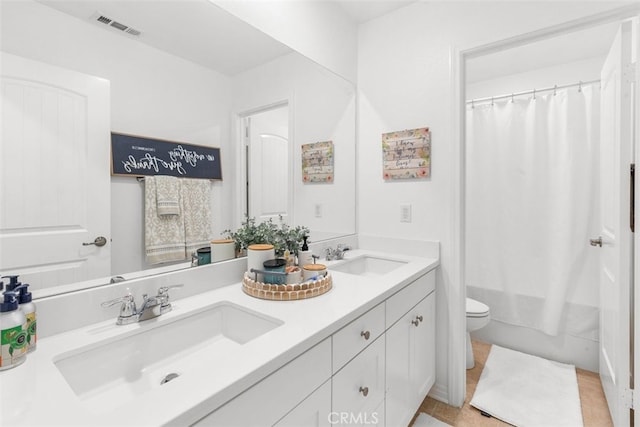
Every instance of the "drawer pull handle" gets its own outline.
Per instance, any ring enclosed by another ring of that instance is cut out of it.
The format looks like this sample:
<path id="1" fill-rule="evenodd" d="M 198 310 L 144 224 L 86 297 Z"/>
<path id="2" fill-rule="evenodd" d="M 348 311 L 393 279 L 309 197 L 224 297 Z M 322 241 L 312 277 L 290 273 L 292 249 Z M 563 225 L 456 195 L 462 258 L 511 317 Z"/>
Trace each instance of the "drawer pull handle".
<path id="1" fill-rule="evenodd" d="M 368 387 L 360 387 L 358 391 L 362 393 L 364 397 L 367 397 L 368 395 L 368 391 L 369 393 Z"/>
<path id="2" fill-rule="evenodd" d="M 417 318 L 416 319 L 420 322 L 424 321 L 423 320 L 423 316 L 419 315 L 415 317 Z"/>
<path id="3" fill-rule="evenodd" d="M 370 336 L 370 332 L 368 331 L 362 331 L 361 334 L 362 338 L 363 336 L 365 340 L 369 340 Z"/>
<path id="4" fill-rule="evenodd" d="M 416 326 L 419 326 L 420 321 L 418 320 L 412 320 L 411 322 L 414 326 L 418 327 Z"/>

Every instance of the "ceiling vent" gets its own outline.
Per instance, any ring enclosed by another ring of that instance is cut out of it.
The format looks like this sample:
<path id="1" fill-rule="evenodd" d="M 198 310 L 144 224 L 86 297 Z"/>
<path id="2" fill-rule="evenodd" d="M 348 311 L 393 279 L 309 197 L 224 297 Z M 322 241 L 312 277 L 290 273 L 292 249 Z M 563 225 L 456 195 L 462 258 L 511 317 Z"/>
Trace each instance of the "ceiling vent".
<path id="1" fill-rule="evenodd" d="M 99 12 L 96 12 L 91 19 L 92 20 L 110 27 L 133 36 L 140 36 L 141 32 L 138 30 L 120 22 L 103 14 Z"/>

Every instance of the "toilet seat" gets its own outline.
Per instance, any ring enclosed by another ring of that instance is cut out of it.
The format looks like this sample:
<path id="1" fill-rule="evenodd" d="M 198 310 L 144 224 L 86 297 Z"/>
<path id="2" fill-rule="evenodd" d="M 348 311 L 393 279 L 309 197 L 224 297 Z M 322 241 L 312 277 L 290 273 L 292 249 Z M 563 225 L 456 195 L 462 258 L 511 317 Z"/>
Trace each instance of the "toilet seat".
<path id="1" fill-rule="evenodd" d="M 489 307 L 483 303 L 470 298 L 466 298 L 466 316 L 469 317 L 475 318 L 488 316 L 489 312 Z"/>

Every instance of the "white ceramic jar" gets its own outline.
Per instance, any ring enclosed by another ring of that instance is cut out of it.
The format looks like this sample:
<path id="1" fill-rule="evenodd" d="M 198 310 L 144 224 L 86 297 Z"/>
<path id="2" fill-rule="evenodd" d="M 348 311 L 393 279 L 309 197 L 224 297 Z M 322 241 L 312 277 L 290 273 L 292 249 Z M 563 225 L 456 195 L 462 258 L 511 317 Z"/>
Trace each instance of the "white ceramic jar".
<path id="1" fill-rule="evenodd" d="M 308 264 L 303 266 L 303 280 L 307 281 L 308 280 L 315 277 L 320 278 L 326 276 L 327 272 L 326 266 L 322 264 Z"/>
<path id="2" fill-rule="evenodd" d="M 263 262 L 275 258 L 275 253 L 274 246 L 270 244 L 253 244 L 248 247 L 247 252 L 247 270 L 250 274 L 251 279 L 256 277 L 251 271 L 253 269 L 260 270 L 264 270 Z M 257 276 L 257 282 L 263 282 L 263 275 L 259 273 Z"/>
<path id="3" fill-rule="evenodd" d="M 211 262 L 218 262 L 236 258 L 235 257 L 235 242 L 231 239 L 221 239 L 217 240 L 211 240 Z"/>

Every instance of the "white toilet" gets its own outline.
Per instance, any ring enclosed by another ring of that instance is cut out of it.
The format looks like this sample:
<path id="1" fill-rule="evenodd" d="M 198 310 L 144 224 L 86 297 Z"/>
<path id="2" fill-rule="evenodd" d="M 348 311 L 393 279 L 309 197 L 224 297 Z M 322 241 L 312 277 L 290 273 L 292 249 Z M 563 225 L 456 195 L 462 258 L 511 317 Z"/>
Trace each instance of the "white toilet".
<path id="1" fill-rule="evenodd" d="M 490 311 L 488 306 L 483 303 L 470 298 L 466 298 L 466 327 L 467 333 L 466 356 L 466 369 L 472 369 L 475 365 L 473 352 L 470 335 L 470 332 L 477 330 L 487 325 L 490 319 Z"/>

